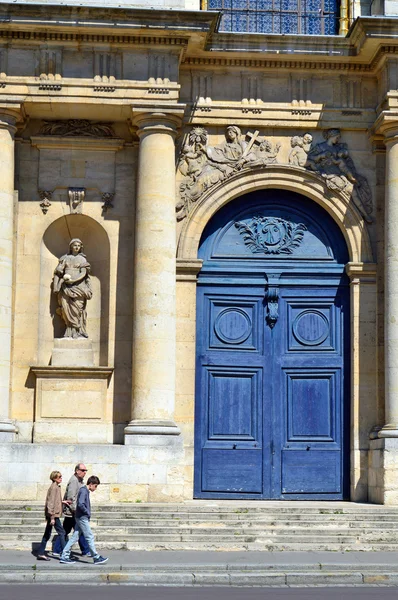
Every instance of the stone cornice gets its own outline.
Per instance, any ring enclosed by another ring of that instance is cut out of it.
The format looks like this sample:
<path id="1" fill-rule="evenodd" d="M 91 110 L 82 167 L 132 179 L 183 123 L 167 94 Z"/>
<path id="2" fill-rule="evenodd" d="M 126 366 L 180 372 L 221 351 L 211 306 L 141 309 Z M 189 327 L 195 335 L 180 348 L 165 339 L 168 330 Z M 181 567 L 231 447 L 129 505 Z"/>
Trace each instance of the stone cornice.
<path id="1" fill-rule="evenodd" d="M 15 42 L 19 44 L 38 44 L 49 42 L 62 46 L 72 44 L 111 44 L 122 49 L 127 46 L 158 47 L 177 52 L 184 67 L 236 68 L 282 70 L 304 70 L 346 72 L 373 75 L 388 56 L 398 55 L 398 22 L 394 18 L 362 17 L 357 19 L 346 36 L 321 36 L 248 34 L 217 32 L 220 16 L 219 12 L 99 7 L 0 3 L 0 42 Z"/>
<path id="2" fill-rule="evenodd" d="M 33 31 L 46 31 L 50 29 L 67 32 L 102 30 L 112 34 L 120 31 L 146 33 L 150 36 L 160 32 L 167 37 L 173 37 L 177 31 L 191 36 L 193 32 L 209 34 L 216 29 L 219 18 L 219 13 L 210 11 L 188 11 L 153 9 L 88 6 L 67 6 L 60 4 L 26 4 L 0 3 L 0 27 L 14 30 Z"/>

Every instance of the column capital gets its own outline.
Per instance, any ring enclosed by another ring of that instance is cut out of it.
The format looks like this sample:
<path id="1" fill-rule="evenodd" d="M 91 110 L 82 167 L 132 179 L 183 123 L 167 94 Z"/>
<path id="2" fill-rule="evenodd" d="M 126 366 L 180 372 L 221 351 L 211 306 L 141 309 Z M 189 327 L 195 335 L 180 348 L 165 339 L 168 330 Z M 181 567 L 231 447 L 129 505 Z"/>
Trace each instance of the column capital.
<path id="1" fill-rule="evenodd" d="M 374 137 L 378 137 L 380 141 L 380 136 L 384 137 L 384 143 L 386 144 L 398 141 L 398 110 L 390 109 L 391 110 L 382 111 L 378 116 L 372 128 L 372 133 Z"/>
<path id="2" fill-rule="evenodd" d="M 147 103 L 141 102 L 131 105 L 132 115 L 132 124 L 137 128 L 136 133 L 141 139 L 141 136 L 154 133 L 165 133 L 176 137 L 178 131 L 181 126 L 185 110 L 185 105 L 177 103 L 162 103 L 154 104 L 153 102 Z"/>
<path id="3" fill-rule="evenodd" d="M 17 121 L 23 121 L 24 117 L 22 105 L 18 104 L 6 103 L 0 103 L 0 129 L 7 129 L 11 131 L 9 132 L 15 133 L 17 129 Z"/>

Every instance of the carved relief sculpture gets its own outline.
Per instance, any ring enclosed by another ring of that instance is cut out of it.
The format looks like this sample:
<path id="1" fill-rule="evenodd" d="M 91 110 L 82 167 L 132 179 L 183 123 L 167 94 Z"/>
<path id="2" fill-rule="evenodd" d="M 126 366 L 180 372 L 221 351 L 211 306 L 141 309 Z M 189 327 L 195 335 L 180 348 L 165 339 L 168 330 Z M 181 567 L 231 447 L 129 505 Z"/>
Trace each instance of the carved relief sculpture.
<path id="1" fill-rule="evenodd" d="M 291 150 L 288 158 L 289 164 L 296 166 L 300 166 L 304 167 L 307 162 L 307 157 L 309 152 L 311 148 L 312 140 L 312 134 L 307 133 L 302 136 L 293 136 L 291 139 Z"/>
<path id="2" fill-rule="evenodd" d="M 306 227 L 303 223 L 296 224 L 277 217 L 256 216 L 247 222 L 241 221 L 235 222 L 235 226 L 243 238 L 244 243 L 253 253 L 276 254 L 291 254 L 295 248 L 301 244 Z"/>
<path id="3" fill-rule="evenodd" d="M 52 191 L 40 190 L 39 191 L 39 196 L 41 201 L 40 204 L 43 214 L 47 213 L 51 205 Z"/>
<path id="4" fill-rule="evenodd" d="M 57 295 L 59 307 L 56 312 L 63 320 L 66 326 L 64 337 L 71 338 L 87 338 L 86 325 L 87 317 L 86 308 L 87 300 L 92 299 L 92 292 L 89 273 L 91 268 L 83 251 L 83 245 L 80 239 L 75 238 L 70 241 L 69 248 L 69 252 L 61 257 L 57 266 L 54 272 L 53 283 L 53 292 Z"/>
<path id="5" fill-rule="evenodd" d="M 355 166 L 349 154 L 346 144 L 340 142 L 341 135 L 339 129 L 330 129 L 323 132 L 323 136 L 325 141 L 315 145 L 309 152 L 305 166 L 308 169 L 318 173 L 324 178 L 329 189 L 341 191 L 351 198 L 366 222 L 372 222 L 371 214 L 373 210 L 371 189 L 365 177 L 357 173 Z"/>
<path id="6" fill-rule="evenodd" d="M 114 137 L 114 132 L 110 123 L 100 123 L 82 119 L 69 119 L 71 120 L 51 121 L 44 121 L 39 134 L 66 137 L 76 136 L 91 137 Z"/>
<path id="7" fill-rule="evenodd" d="M 105 214 L 109 209 L 110 209 L 114 207 L 113 202 L 115 194 L 114 192 L 106 192 L 102 193 L 102 199 L 104 202 L 103 206 L 102 204 L 102 209 Z"/>
<path id="8" fill-rule="evenodd" d="M 234 125 L 227 127 L 224 142 L 217 146 L 208 146 L 207 141 L 207 131 L 201 127 L 195 127 L 189 134 L 188 141 L 181 153 L 178 167 L 180 171 L 186 178 L 180 187 L 180 194 L 181 200 L 177 205 L 177 220 L 184 219 L 191 207 L 208 188 L 226 179 L 243 168 L 261 166 L 276 163 L 280 145 L 273 146 L 269 140 L 259 135 L 258 131 L 246 134 L 250 141 L 244 140 L 240 128 Z"/>

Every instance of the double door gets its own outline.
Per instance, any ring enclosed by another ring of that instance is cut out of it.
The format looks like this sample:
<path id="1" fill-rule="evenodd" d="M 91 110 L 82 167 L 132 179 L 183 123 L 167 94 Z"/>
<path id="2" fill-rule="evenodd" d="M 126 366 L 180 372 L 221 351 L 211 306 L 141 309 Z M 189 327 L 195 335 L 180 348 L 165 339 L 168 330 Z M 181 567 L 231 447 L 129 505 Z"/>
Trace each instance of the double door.
<path id="1" fill-rule="evenodd" d="M 314 499 L 341 499 L 347 496 L 349 376 L 348 369 L 349 299 L 347 286 L 339 282 L 327 285 L 283 285 L 266 289 L 255 282 L 249 285 L 203 284 L 199 282 L 197 301 L 197 339 L 195 437 L 195 498 Z"/>

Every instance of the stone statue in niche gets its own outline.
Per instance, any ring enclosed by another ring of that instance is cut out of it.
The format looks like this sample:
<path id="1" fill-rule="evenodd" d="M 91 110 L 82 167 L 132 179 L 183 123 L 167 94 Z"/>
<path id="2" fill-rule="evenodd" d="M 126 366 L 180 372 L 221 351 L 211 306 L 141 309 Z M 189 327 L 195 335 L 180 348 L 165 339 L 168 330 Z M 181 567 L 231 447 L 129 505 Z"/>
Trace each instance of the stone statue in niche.
<path id="1" fill-rule="evenodd" d="M 188 136 L 188 142 L 182 150 L 178 166 L 179 170 L 186 178 L 180 187 L 180 194 L 181 200 L 177 205 L 177 220 L 182 220 L 189 212 L 192 203 L 196 202 L 207 189 L 231 176 L 236 172 L 248 167 L 259 167 L 276 163 L 280 144 L 274 145 L 257 131 L 253 133 L 249 132 L 246 136 L 249 140 L 245 140 L 239 127 L 231 125 L 226 128 L 224 143 L 216 146 L 209 146 L 207 142 L 207 131 L 201 127 L 194 127 Z"/>
<path id="2" fill-rule="evenodd" d="M 293 136 L 291 139 L 291 150 L 288 158 L 289 164 L 296 166 L 300 166 L 304 167 L 306 165 L 308 153 L 310 152 L 312 141 L 312 134 L 307 133 L 302 136 Z"/>
<path id="3" fill-rule="evenodd" d="M 305 166 L 308 169 L 318 173 L 324 178 L 329 189 L 341 191 L 351 198 L 366 222 L 372 222 L 371 214 L 373 209 L 371 189 L 365 177 L 357 173 L 354 163 L 349 154 L 347 145 L 340 142 L 341 136 L 340 130 L 336 129 L 329 129 L 323 132 L 324 141 L 312 147 L 308 154 Z"/>
<path id="4" fill-rule="evenodd" d="M 80 239 L 75 238 L 70 241 L 69 248 L 69 252 L 61 257 L 57 266 L 54 272 L 53 285 L 53 292 L 57 294 L 59 307 L 56 312 L 63 320 L 66 326 L 64 338 L 87 338 L 86 326 L 87 316 L 86 308 L 87 300 L 92 299 L 92 292 L 90 280 L 90 272 L 91 268 L 83 251 L 83 245 Z"/>

